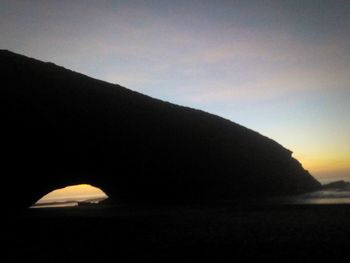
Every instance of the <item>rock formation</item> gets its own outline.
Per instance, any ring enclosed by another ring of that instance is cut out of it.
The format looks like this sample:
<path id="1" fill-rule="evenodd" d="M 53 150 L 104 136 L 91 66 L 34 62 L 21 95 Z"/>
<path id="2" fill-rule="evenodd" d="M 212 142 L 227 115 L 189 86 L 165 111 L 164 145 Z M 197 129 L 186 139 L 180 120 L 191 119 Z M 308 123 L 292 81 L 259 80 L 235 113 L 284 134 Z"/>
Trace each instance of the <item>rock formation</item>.
<path id="1" fill-rule="evenodd" d="M 137 203 L 179 203 L 197 201 L 242 199 L 253 197 L 298 193 L 318 189 L 320 185 L 301 165 L 297 160 L 291 157 L 292 152 L 284 148 L 276 142 L 253 131 L 223 118 L 198 110 L 172 104 L 146 96 L 117 85 L 94 79 L 49 63 L 43 62 L 3 50 L 0 53 L 1 87 L 0 99 L 1 105 L 2 138 L 1 149 L 3 153 L 1 171 L 2 195 L 8 207 L 28 207 L 43 195 L 54 189 L 72 184 L 87 183 L 101 188 L 114 202 Z"/>

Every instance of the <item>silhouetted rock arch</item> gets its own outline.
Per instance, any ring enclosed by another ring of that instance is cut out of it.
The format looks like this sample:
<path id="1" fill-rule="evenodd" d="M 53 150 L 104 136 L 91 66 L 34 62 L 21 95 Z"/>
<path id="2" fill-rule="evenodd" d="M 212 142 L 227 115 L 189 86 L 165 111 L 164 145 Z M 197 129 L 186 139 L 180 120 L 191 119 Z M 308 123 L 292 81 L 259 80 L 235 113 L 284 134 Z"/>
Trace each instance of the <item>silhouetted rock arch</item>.
<path id="1" fill-rule="evenodd" d="M 67 184 L 88 183 L 103 189 L 111 199 L 131 203 L 173 203 L 212 200 L 222 200 L 296 193 L 318 189 L 320 185 L 301 165 L 298 161 L 291 157 L 291 152 L 272 140 L 255 132 L 230 121 L 208 113 L 157 100 L 122 87 L 94 79 L 65 69 L 50 63 L 45 63 L 6 51 L 0 51 L 1 90 L 0 103 L 2 115 L 3 139 L 2 150 L 4 154 L 2 169 L 2 197 L 8 199 L 7 207 L 27 207 L 39 197 L 50 190 Z M 12 193 L 13 188 L 18 193 L 14 197 Z"/>

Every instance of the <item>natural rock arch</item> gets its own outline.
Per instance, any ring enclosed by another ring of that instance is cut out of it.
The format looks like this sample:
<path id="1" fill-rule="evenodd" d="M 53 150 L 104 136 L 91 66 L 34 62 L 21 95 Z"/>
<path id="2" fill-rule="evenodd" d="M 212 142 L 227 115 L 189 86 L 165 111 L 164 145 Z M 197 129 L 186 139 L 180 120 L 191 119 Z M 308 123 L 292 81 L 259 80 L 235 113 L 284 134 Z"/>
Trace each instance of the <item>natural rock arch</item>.
<path id="1" fill-rule="evenodd" d="M 216 200 L 230 200 L 240 198 L 268 196 L 279 194 L 290 194 L 318 189 L 321 185 L 291 156 L 291 152 L 272 140 L 255 132 L 230 121 L 202 111 L 176 105 L 151 98 L 119 86 L 94 79 L 65 69 L 50 63 L 45 63 L 6 51 L 0 51 L 0 71 L 2 72 L 0 102 L 0 109 L 3 114 L 2 123 L 3 141 L 2 148 L 4 155 L 2 170 L 3 200 L 13 196 L 5 206 L 18 208 L 26 207 L 49 191 L 66 185 L 84 183 L 95 185 L 104 190 L 111 199 L 131 203 L 171 203 Z M 16 196 L 10 193 L 14 190 L 18 192 Z"/>

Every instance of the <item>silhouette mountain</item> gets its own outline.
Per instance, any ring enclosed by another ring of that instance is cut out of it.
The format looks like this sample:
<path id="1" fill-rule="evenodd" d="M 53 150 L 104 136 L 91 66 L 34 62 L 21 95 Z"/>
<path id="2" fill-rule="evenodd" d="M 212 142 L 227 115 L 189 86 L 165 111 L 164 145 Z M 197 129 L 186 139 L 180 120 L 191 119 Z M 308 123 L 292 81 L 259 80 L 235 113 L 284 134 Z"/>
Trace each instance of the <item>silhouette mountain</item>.
<path id="1" fill-rule="evenodd" d="M 6 198 L 8 207 L 27 207 L 52 190 L 72 184 L 87 183 L 101 188 L 114 202 L 135 203 L 183 203 L 201 201 L 246 199 L 246 198 L 306 192 L 320 188 L 320 184 L 305 170 L 297 160 L 291 157 L 292 152 L 284 148 L 276 142 L 253 131 L 223 118 L 198 110 L 176 105 L 146 96 L 117 85 L 94 79 L 58 66 L 52 63 L 46 63 L 1 49 L 0 54 L 1 88 L 2 158 L 2 197 Z"/>

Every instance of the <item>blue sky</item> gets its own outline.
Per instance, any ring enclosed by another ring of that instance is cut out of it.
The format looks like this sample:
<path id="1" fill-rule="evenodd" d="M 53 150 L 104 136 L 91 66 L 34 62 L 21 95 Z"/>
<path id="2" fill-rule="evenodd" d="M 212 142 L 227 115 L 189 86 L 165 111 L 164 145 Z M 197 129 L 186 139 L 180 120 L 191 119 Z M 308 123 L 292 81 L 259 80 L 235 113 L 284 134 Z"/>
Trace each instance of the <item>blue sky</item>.
<path id="1" fill-rule="evenodd" d="M 294 156 L 320 181 L 350 178 L 350 141 L 350 1 L 271 1 L 67 1 L 13 1 L 1 1 L 0 16 L 0 48 L 7 49 L 39 59 L 52 62 L 99 79 L 106 80 L 161 99 L 211 112 L 255 130 L 277 141 L 294 152 Z"/>

